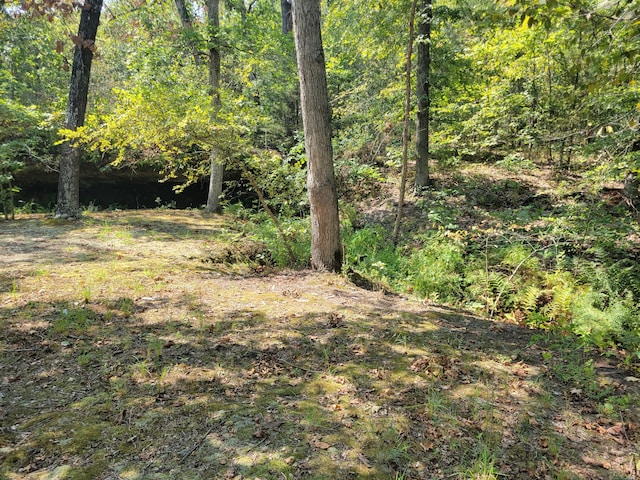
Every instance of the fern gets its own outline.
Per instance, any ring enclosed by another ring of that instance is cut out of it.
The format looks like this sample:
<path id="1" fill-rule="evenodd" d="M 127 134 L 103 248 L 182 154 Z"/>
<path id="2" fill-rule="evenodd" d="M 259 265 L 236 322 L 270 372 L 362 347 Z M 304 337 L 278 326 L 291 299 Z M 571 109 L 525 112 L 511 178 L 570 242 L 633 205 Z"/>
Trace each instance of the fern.
<path id="1" fill-rule="evenodd" d="M 535 311 L 538 307 L 538 302 L 541 297 L 544 293 L 542 289 L 536 285 L 528 285 L 524 290 L 519 296 L 519 303 L 522 309 L 526 311 Z"/>
<path id="2" fill-rule="evenodd" d="M 542 311 L 548 318 L 560 325 L 566 325 L 571 318 L 572 314 L 571 310 L 574 299 L 575 293 L 572 285 L 565 283 L 560 283 L 552 288 L 553 296 L 551 302 L 544 307 Z"/>
<path id="3" fill-rule="evenodd" d="M 574 332 L 583 337 L 600 348 L 604 348 L 619 342 L 627 336 L 627 332 L 625 328 L 634 317 L 634 308 L 623 298 L 615 298 L 607 307 L 603 308 L 598 305 L 601 301 L 602 293 L 589 289 L 578 297 L 573 306 L 573 315 L 572 328 Z"/>

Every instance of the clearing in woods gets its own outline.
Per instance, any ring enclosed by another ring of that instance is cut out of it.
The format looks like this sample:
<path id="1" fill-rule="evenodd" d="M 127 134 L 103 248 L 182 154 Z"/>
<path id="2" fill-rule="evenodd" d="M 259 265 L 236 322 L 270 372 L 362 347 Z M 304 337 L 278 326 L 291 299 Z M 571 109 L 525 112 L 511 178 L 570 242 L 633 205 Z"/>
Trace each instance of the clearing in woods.
<path id="1" fill-rule="evenodd" d="M 302 271 L 277 271 L 260 265 L 261 247 L 245 238 L 236 219 L 206 216 L 196 211 L 152 211 L 92 213 L 76 223 L 60 223 L 35 214 L 0 224 L 0 478 L 15 479 L 256 479 L 435 479 L 439 478 L 588 479 L 639 479 L 638 379 L 606 359 L 586 354 L 572 340 L 422 304 L 419 300 L 358 289 L 340 276 Z"/>

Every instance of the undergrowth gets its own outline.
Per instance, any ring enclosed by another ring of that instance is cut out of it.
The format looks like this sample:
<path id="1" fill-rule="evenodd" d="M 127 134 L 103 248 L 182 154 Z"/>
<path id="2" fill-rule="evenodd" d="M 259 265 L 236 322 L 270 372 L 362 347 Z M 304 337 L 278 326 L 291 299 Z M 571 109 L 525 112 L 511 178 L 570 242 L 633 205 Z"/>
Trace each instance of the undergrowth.
<path id="1" fill-rule="evenodd" d="M 640 360 L 640 270 L 637 266 L 638 249 L 634 242 L 639 230 L 637 220 L 622 207 L 611 206 L 597 199 L 591 188 L 584 195 L 570 191 L 565 184 L 565 198 L 551 198 L 513 180 L 492 183 L 480 175 L 470 176 L 465 185 L 460 174 L 453 174 L 454 183 L 415 201 L 412 214 L 418 218 L 412 219 L 400 245 L 393 245 L 389 227 L 380 223 L 356 221 L 357 209 L 345 202 L 342 206 L 345 273 L 365 279 L 363 285 L 369 288 L 414 294 L 431 302 L 468 308 L 490 317 L 541 329 L 577 335 L 587 345 L 619 353 L 630 365 Z M 254 236 L 267 244 L 278 266 L 290 265 L 282 240 L 265 215 L 251 213 L 248 229 Z M 295 251 L 297 267 L 307 264 L 310 239 L 308 220 L 301 218 L 282 220 L 285 234 Z M 465 192 L 469 192 L 466 205 L 454 202 Z"/>
<path id="2" fill-rule="evenodd" d="M 383 284 L 393 286 L 396 290 L 413 293 L 431 301 L 470 308 L 488 315 L 533 327 L 578 334 L 586 343 L 602 349 L 621 349 L 636 356 L 640 342 L 640 269 L 624 268 L 627 262 L 590 258 L 581 252 L 570 253 L 571 245 L 554 245 L 552 256 L 539 238 L 536 245 L 531 239 L 523 240 L 517 235 L 505 235 L 488 242 L 469 232 L 440 230 L 412 237 L 410 242 L 394 249 L 385 234 L 376 226 L 345 235 L 351 267 Z"/>

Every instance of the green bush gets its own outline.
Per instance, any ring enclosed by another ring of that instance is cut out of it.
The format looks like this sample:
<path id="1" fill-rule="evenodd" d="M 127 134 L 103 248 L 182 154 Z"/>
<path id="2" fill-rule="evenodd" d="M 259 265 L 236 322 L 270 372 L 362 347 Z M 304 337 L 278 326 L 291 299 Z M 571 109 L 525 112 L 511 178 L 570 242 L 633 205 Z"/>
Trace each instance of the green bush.
<path id="1" fill-rule="evenodd" d="M 274 264 L 280 267 L 298 267 L 308 265 L 310 257 L 310 243 L 311 236 L 309 218 L 280 218 L 279 221 L 285 240 L 271 220 L 266 214 L 261 212 L 252 216 L 249 223 L 245 227 L 247 233 L 257 240 L 265 244 L 271 255 L 271 259 Z M 295 259 L 293 265 L 291 260 L 285 239 L 287 243 L 291 246 Z"/>
<path id="2" fill-rule="evenodd" d="M 417 239 L 421 243 L 401 258 L 401 269 L 406 277 L 406 282 L 417 293 L 432 300 L 437 300 L 443 302 L 458 302 L 464 298 L 464 289 L 465 283 L 464 272 L 465 262 L 464 258 L 465 246 L 462 241 L 448 236 L 443 232 L 437 232 L 430 234 L 426 234 Z"/>
<path id="3" fill-rule="evenodd" d="M 401 267 L 401 262 L 398 252 L 391 239 L 391 235 L 383 226 L 373 225 L 354 231 L 346 231 L 343 236 L 345 245 L 345 270 L 351 269 L 375 282 L 389 286 L 397 283 L 396 278 Z"/>
<path id="4" fill-rule="evenodd" d="M 19 186 L 15 185 L 14 178 L 15 174 L 24 167 L 25 159 L 36 158 L 40 161 L 49 160 L 50 126 L 44 126 L 43 115 L 33 107 L 27 107 L 10 100 L 0 99 L 0 205 L 5 217 L 13 215 L 15 210 L 14 199 L 15 194 L 19 192 Z"/>

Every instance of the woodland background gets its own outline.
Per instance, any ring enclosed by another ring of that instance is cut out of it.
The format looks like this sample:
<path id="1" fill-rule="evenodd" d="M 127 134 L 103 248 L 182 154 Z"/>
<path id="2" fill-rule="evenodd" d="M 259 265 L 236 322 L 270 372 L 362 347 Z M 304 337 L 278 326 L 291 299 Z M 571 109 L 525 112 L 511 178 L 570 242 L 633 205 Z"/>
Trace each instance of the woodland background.
<path id="1" fill-rule="evenodd" d="M 346 257 L 344 272 L 367 288 L 411 293 L 434 302 L 461 306 L 514 322 L 580 335 L 589 344 L 618 355 L 629 365 L 637 361 L 640 341 L 640 252 L 637 217 L 640 162 L 640 88 L 638 84 L 640 41 L 640 3 L 636 1 L 471 1 L 420 3 L 416 22 L 430 23 L 429 37 L 419 32 L 414 42 L 430 47 L 429 94 L 431 187 L 410 198 L 403 236 L 397 245 L 390 241 L 391 216 L 384 209 L 393 207 L 402 153 L 405 54 L 408 41 L 409 1 L 352 1 L 323 3 L 323 37 L 331 105 L 334 156 Z M 20 172 L 28 171 L 30 177 L 55 172 L 61 141 L 69 140 L 84 148 L 83 170 L 96 169 L 108 177 L 119 172 L 148 172 L 178 192 L 207 178 L 212 148 L 226 159 L 223 211 L 245 222 L 247 231 L 266 246 L 265 263 L 302 267 L 308 260 L 309 238 L 305 184 L 306 170 L 293 39 L 287 23 L 287 2 L 231 0 L 221 3 L 219 28 L 206 23 L 206 5 L 188 1 L 185 17 L 171 1 L 113 0 L 105 4 L 97 36 L 86 123 L 75 132 L 62 128 L 78 14 L 43 3 L 19 4 L 5 0 L 0 5 L 0 183 L 7 218 L 13 203 L 20 214 L 52 209 L 52 203 L 20 195 Z M 220 105 L 212 105 L 204 54 L 214 42 L 221 58 Z M 247 171 L 282 224 L 279 234 L 257 201 Z M 86 209 L 132 207 L 114 201 L 106 205 L 87 192 L 82 199 Z M 146 207 L 174 208 L 177 199 L 165 190 Z"/>

